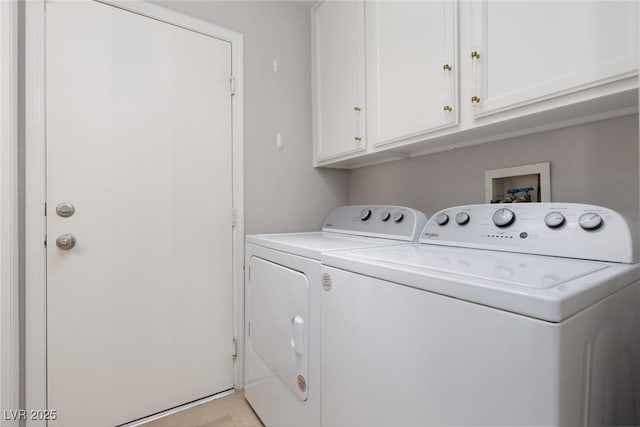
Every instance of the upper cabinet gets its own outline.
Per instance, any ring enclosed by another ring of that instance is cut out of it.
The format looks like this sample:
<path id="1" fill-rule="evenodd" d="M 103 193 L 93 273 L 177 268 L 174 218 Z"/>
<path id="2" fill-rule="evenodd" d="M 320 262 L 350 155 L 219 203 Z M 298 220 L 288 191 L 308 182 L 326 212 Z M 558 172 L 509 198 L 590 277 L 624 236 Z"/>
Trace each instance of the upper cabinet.
<path id="1" fill-rule="evenodd" d="M 470 57 L 473 63 L 472 74 L 472 102 L 477 103 L 474 113 L 478 117 L 590 88 L 637 74 L 638 35 L 637 31 L 638 3 L 634 1 L 542 1 L 522 2 L 500 1 L 482 1 L 472 3 L 472 35 Z"/>
<path id="2" fill-rule="evenodd" d="M 367 122 L 369 140 L 375 147 L 425 133 L 458 123 L 457 90 L 457 54 L 456 1 L 415 1 L 411 2 L 377 1 L 366 3 L 366 32 Z"/>
<path id="3" fill-rule="evenodd" d="M 321 1 L 313 8 L 314 162 L 316 166 L 352 168 L 390 160 L 410 157 L 638 112 L 638 33 L 639 1 L 561 1 L 447 0 L 369 1 Z"/>
<path id="4" fill-rule="evenodd" d="M 328 1 L 317 4 L 312 11 L 313 51 L 314 153 L 316 162 L 366 150 L 364 42 L 364 1 Z"/>

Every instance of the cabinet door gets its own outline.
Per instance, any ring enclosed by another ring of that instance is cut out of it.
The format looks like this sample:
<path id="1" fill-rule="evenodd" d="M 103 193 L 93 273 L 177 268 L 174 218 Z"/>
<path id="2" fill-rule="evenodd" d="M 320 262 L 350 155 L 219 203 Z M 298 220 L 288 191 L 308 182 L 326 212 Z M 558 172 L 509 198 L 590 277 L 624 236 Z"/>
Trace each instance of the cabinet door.
<path id="1" fill-rule="evenodd" d="M 458 113 L 456 91 L 457 1 L 371 1 L 366 3 L 367 74 L 368 129 L 373 145 L 379 145 L 418 135 L 457 123 Z"/>
<path id="2" fill-rule="evenodd" d="M 485 1 L 472 4 L 472 33 L 471 52 L 462 53 L 473 61 L 472 96 L 476 97 L 474 115 L 479 116 L 502 111 L 590 88 L 634 76 L 637 72 L 638 48 L 638 3 L 634 1 L 569 1 L 529 2 Z"/>
<path id="3" fill-rule="evenodd" d="M 325 1 L 316 6 L 312 13 L 313 23 L 314 141 L 316 161 L 333 158 L 365 149 L 364 92 L 364 1 Z"/>

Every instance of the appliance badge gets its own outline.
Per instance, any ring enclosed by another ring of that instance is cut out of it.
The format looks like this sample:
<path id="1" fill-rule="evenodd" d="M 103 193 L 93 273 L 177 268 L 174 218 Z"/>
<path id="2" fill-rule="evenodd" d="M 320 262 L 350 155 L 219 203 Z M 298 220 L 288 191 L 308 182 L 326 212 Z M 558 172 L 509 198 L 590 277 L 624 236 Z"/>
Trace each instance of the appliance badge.
<path id="1" fill-rule="evenodd" d="M 428 238 L 432 238 L 439 237 L 439 233 L 437 233 L 425 232 L 423 236 L 423 237 Z"/>
<path id="2" fill-rule="evenodd" d="M 332 284 L 331 276 L 327 273 L 323 273 L 322 276 L 322 285 L 324 290 L 328 292 L 329 291 L 331 290 Z"/>

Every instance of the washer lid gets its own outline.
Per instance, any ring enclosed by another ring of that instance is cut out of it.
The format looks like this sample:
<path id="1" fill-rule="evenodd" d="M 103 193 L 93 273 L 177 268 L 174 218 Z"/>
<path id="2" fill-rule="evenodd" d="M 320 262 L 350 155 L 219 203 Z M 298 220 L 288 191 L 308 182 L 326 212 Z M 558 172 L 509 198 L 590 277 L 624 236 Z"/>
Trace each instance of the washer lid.
<path id="1" fill-rule="evenodd" d="M 527 255 L 516 255 L 505 252 L 457 249 L 446 247 L 436 250 L 422 249 L 418 248 L 415 250 L 404 247 L 396 250 L 390 249 L 384 251 L 384 257 L 380 257 L 383 251 L 375 250 L 359 253 L 364 258 L 368 258 L 373 261 L 396 260 L 392 261 L 415 269 L 427 269 L 494 281 L 498 281 L 507 285 L 531 288 L 550 288 L 585 275 L 607 268 L 608 264 L 562 258 Z"/>
<path id="2" fill-rule="evenodd" d="M 557 322 L 572 315 L 640 278 L 640 266 L 495 251 L 413 244 L 389 247 L 342 251 L 323 254 L 322 262 L 326 265 L 473 302 L 549 321 Z"/>
<path id="3" fill-rule="evenodd" d="M 377 247 L 385 245 L 393 245 L 406 244 L 406 242 L 396 240 L 368 237 L 357 236 L 328 232 L 308 232 L 306 233 L 290 233 L 247 235 L 246 242 L 313 259 L 320 260 L 321 253 L 326 251 L 341 250 L 370 247 Z"/>

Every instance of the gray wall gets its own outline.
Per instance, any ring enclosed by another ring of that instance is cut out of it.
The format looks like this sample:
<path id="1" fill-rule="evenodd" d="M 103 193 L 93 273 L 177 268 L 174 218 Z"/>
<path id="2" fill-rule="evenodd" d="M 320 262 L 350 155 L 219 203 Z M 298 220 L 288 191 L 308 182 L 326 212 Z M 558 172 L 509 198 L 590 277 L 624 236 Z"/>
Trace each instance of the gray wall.
<path id="1" fill-rule="evenodd" d="M 484 203 L 484 171 L 493 169 L 546 161 L 551 161 L 551 201 L 578 202 L 589 203 L 607 206 L 624 214 L 637 226 L 639 218 L 638 115 L 631 115 L 583 125 L 514 138 L 506 140 L 353 170 L 349 177 L 349 203 L 356 204 L 374 203 L 408 205 L 430 214 L 447 207 L 465 204 Z"/>
<path id="2" fill-rule="evenodd" d="M 318 169 L 312 167 L 311 69 L 310 12 L 308 4 L 288 1 L 155 1 L 159 5 L 241 33 L 244 37 L 244 107 L 245 229 L 246 233 L 318 230 L 328 213 L 334 208 L 347 203 L 347 172 L 342 170 Z M 276 134 L 279 130 L 283 137 L 283 150 L 276 150 Z M 279 61 L 278 73 L 273 72 L 273 59 Z"/>
<path id="3" fill-rule="evenodd" d="M 523 164 L 551 161 L 551 200 L 600 204 L 620 211 L 637 225 L 639 217 L 638 134 L 638 115 L 633 115 L 410 159 L 347 171 L 328 169 L 313 169 L 312 164 L 310 21 L 309 2 L 277 1 L 183 1 L 156 1 L 159 5 L 239 32 L 244 35 L 245 131 L 245 225 L 247 233 L 297 231 L 318 229 L 330 210 L 342 204 L 398 204 L 418 208 L 428 214 L 449 206 L 484 202 L 484 171 Z M 284 150 L 276 150 L 275 136 L 279 130 L 283 136 Z M 273 72 L 273 58 L 279 62 L 279 72 Z"/>

